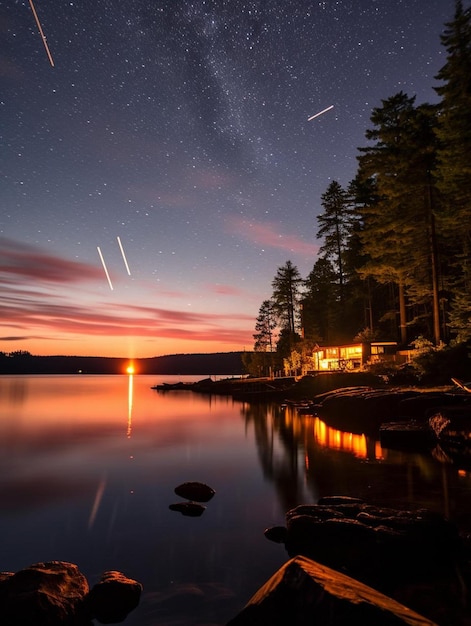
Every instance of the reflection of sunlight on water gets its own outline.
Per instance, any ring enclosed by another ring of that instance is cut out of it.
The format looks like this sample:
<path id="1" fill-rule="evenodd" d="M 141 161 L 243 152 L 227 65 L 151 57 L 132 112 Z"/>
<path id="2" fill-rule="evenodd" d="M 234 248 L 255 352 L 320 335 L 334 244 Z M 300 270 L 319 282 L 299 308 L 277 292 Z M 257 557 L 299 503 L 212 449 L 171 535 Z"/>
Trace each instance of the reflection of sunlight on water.
<path id="1" fill-rule="evenodd" d="M 127 421 L 126 437 L 131 440 L 132 430 L 132 419 L 133 403 L 134 381 L 133 374 L 130 366 L 128 369 L 128 376 Z M 88 527 L 90 530 L 93 526 L 105 491 L 107 481 L 103 478 L 98 484 L 88 522 Z M 129 457 L 132 461 L 135 457 L 131 455 Z M 131 495 L 134 490 L 130 490 Z"/>
<path id="2" fill-rule="evenodd" d="M 131 438 L 132 430 L 132 419 L 133 397 L 133 375 L 131 372 L 128 376 L 128 410 L 127 433 L 127 438 Z"/>

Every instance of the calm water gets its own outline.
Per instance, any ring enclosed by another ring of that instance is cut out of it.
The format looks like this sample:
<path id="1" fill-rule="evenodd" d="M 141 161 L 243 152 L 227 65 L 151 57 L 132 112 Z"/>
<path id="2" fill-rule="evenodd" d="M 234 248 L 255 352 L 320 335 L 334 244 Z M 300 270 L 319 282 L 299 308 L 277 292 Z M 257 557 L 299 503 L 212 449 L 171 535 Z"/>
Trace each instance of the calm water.
<path id="1" fill-rule="evenodd" d="M 208 397 L 186 392 L 158 393 L 150 388 L 158 382 L 179 380 L 174 377 L 138 376 L 29 376 L 0 378 L 0 571 L 15 571 L 38 561 L 59 560 L 75 562 L 93 585 L 105 570 L 117 569 L 145 585 L 141 603 L 125 622 L 127 626 L 221 625 L 228 621 L 287 558 L 283 546 L 266 541 L 262 532 L 268 526 L 284 524 L 285 511 L 299 503 L 317 501 L 320 496 L 336 494 L 358 495 L 380 505 L 430 507 L 457 521 L 462 529 L 471 530 L 471 473 L 461 465 L 424 455 L 385 451 L 373 439 L 328 428 L 322 421 L 276 405 L 249 405 L 224 397 Z M 206 482 L 217 491 L 201 518 L 185 517 L 167 507 L 180 500 L 173 491 L 178 484 L 191 480 Z"/>

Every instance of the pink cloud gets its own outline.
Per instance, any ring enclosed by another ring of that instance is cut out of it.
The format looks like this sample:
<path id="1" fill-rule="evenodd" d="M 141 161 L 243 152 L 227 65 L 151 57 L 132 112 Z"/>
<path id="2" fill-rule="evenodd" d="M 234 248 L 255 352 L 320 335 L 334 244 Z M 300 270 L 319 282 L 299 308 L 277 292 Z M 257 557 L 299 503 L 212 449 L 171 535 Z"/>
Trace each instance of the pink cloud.
<path id="1" fill-rule="evenodd" d="M 210 284 L 206 285 L 206 289 L 211 292 L 221 295 L 230 296 L 237 296 L 239 297 L 243 295 L 243 291 L 230 285 L 220 284 Z"/>
<path id="2" fill-rule="evenodd" d="M 41 280 L 45 282 L 64 283 L 79 282 L 88 279 L 94 280 L 102 277 L 102 272 L 96 266 L 66 259 L 45 253 L 39 248 L 5 238 L 0 238 L 0 283 L 15 283 L 19 280 L 30 279 L 34 281 Z"/>
<path id="3" fill-rule="evenodd" d="M 37 340 L 45 340 L 54 342 L 76 340 L 80 337 L 131 337 L 152 341 L 160 338 L 178 341 L 208 342 L 224 344 L 252 344 L 252 316 L 217 311 L 205 312 L 157 307 L 121 302 L 95 302 L 93 306 L 80 300 L 80 295 L 68 289 L 57 289 L 56 285 L 69 284 L 73 281 L 104 280 L 100 268 L 50 255 L 36 247 L 0 238 L 0 284 L 2 288 L 2 298 L 0 302 L 0 340 L 4 342 L 21 342 Z M 227 295 L 237 294 L 237 290 L 227 285 L 212 285 L 213 291 Z M 74 301 L 70 302 L 71 292 Z"/>
<path id="4" fill-rule="evenodd" d="M 315 256 L 318 252 L 319 246 L 315 244 L 306 242 L 295 235 L 278 231 L 278 225 L 271 222 L 261 223 L 237 217 L 233 217 L 230 221 L 233 231 L 243 238 L 262 247 L 270 247 L 284 250 L 290 252 Z"/>

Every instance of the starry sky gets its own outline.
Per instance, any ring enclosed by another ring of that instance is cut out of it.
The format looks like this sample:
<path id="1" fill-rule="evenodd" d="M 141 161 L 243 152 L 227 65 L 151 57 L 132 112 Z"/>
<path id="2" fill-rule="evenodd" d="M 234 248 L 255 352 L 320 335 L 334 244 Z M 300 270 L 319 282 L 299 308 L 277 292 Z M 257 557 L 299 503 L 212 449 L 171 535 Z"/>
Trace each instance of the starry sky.
<path id="1" fill-rule="evenodd" d="M 445 23 L 454 17 L 454 0 L 72 0 L 35 0 L 33 5 L 46 40 L 42 39 L 29 0 L 0 0 L 0 130 L 1 136 L 0 245 L 0 351 L 27 350 L 34 354 L 145 357 L 167 354 L 252 349 L 255 322 L 261 303 L 272 295 L 271 284 L 278 268 L 291 260 L 306 278 L 316 260 L 320 242 L 316 237 L 322 196 L 332 179 L 346 186 L 356 173 L 358 147 L 367 145 L 365 134 L 373 107 L 401 90 L 421 102 L 437 102 L 435 75 L 445 62 L 446 52 L 439 39 Z M 307 118 L 333 106 L 312 120 Z"/>

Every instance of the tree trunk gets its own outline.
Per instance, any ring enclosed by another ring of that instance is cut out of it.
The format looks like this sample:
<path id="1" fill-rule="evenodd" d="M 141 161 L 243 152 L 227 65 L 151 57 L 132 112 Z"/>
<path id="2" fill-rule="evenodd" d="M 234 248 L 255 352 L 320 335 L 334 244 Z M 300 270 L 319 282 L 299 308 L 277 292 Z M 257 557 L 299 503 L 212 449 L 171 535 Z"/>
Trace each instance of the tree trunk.
<path id="1" fill-rule="evenodd" d="M 399 310 L 400 318 L 400 342 L 402 346 L 407 346 L 407 324 L 406 307 L 405 292 L 403 284 L 401 280 L 398 284 Z"/>

